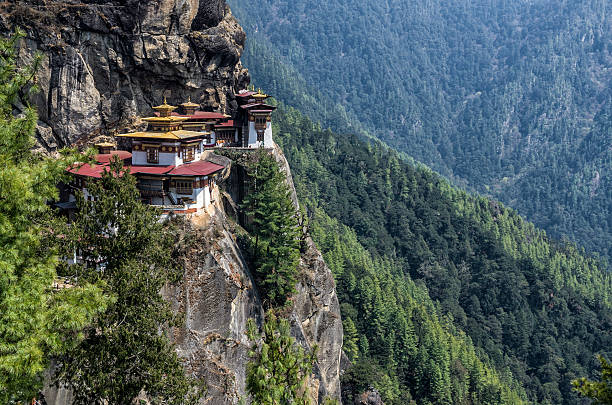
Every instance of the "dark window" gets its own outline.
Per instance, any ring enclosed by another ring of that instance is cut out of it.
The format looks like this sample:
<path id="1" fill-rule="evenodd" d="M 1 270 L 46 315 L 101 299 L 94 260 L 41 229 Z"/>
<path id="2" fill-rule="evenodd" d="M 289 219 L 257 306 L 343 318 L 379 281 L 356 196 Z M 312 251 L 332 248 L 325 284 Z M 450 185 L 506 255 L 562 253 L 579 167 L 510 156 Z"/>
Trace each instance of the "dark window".
<path id="1" fill-rule="evenodd" d="M 177 180 L 176 182 L 175 180 L 176 190 L 177 194 L 190 195 L 193 193 L 193 183 L 192 181 L 182 180 Z"/>
<path id="2" fill-rule="evenodd" d="M 150 163 L 159 163 L 159 149 L 154 147 L 147 147 L 146 150 L 147 158 L 147 162 Z"/>

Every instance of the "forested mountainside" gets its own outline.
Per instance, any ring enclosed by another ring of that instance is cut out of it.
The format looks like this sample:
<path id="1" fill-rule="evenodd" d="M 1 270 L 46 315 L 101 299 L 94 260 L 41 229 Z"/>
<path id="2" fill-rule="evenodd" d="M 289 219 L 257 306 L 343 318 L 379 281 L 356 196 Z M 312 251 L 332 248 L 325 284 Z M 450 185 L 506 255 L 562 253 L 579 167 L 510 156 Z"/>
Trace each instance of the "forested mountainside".
<path id="1" fill-rule="evenodd" d="M 475 353 L 499 370 L 503 386 L 512 386 L 512 379 L 502 370 L 510 370 L 513 376 L 524 388 L 529 401 L 553 404 L 579 404 L 577 396 L 571 392 L 571 380 L 582 375 L 591 375 L 598 366 L 594 353 L 612 356 L 612 276 L 572 244 L 555 242 L 540 230 L 500 203 L 460 191 L 429 169 L 408 164 L 393 151 L 374 142 L 367 144 L 354 135 L 338 134 L 320 127 L 293 108 L 280 108 L 275 117 L 277 142 L 281 145 L 291 166 L 298 195 L 311 214 L 313 233 L 336 277 L 345 329 L 345 350 L 355 361 L 356 371 L 346 374 L 344 390 L 363 382 L 379 384 L 388 403 L 404 403 L 406 392 L 420 403 L 462 403 L 463 394 L 473 389 Z M 490 383 L 492 397 L 478 397 L 482 403 L 499 403 L 507 391 L 500 390 L 497 382 Z"/>
<path id="2" fill-rule="evenodd" d="M 557 238 L 565 237 L 609 258 L 612 254 L 612 82 L 611 66 L 612 18 L 606 0 L 567 1 L 563 0 L 529 0 L 395 1 L 362 0 L 355 2 L 309 0 L 290 2 L 278 0 L 230 1 L 231 6 L 249 36 L 243 59 L 257 82 L 284 101 L 337 130 L 362 129 L 438 171 L 456 183 L 499 199 Z"/>

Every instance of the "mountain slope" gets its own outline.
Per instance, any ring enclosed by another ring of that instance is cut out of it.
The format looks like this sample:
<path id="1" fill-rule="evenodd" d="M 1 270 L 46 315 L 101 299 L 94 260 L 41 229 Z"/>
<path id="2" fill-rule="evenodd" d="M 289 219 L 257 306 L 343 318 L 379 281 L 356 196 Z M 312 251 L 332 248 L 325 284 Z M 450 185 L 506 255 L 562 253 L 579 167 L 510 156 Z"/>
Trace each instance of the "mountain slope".
<path id="1" fill-rule="evenodd" d="M 359 243 L 374 257 L 386 262 L 386 267 L 427 287 L 429 294 L 454 327 L 464 330 L 474 344 L 485 352 L 499 369 L 509 368 L 526 389 L 529 400 L 540 403 L 573 404 L 579 402 L 571 390 L 570 380 L 593 372 L 598 365 L 593 355 L 600 352 L 610 357 L 612 344 L 612 277 L 599 264 L 572 245 L 553 241 L 543 232 L 524 220 L 515 212 L 494 201 L 469 195 L 452 187 L 439 176 L 425 168 L 418 168 L 406 163 L 394 152 L 374 143 L 368 145 L 353 135 L 340 135 L 323 130 L 295 110 L 280 108 L 275 119 L 277 123 L 276 140 L 283 148 L 291 166 L 299 196 L 313 212 L 322 211 L 353 230 Z M 333 228 L 317 239 L 336 273 L 343 316 L 352 318 L 359 331 L 370 339 L 377 329 L 375 325 L 362 323 L 367 317 L 355 309 L 366 305 L 367 296 L 355 292 L 355 283 L 362 283 L 362 277 L 348 259 L 335 259 L 326 241 L 336 233 Z M 376 342 L 378 353 L 387 353 L 398 364 L 403 363 L 385 350 L 388 339 Z M 369 292 L 375 296 L 388 297 L 388 293 Z M 385 362 L 377 353 L 374 357 L 382 366 Z M 349 265 L 337 265 L 334 260 L 348 261 Z M 393 336 L 387 329 L 383 336 Z M 375 346 L 371 341 L 365 347 Z"/>
<path id="2" fill-rule="evenodd" d="M 247 45 L 245 59 L 257 73 L 257 84 L 276 89 L 284 77 L 261 74 L 272 65 L 266 62 L 272 55 L 289 69 L 285 81 L 301 77 L 306 95 L 320 93 L 321 104 L 311 116 L 342 132 L 348 127 L 337 119 L 326 120 L 342 109 L 353 127 L 362 128 L 460 184 L 504 201 L 554 236 L 577 241 L 591 251 L 610 257 L 612 242 L 611 164 L 610 131 L 597 123 L 597 116 L 610 110 L 612 18 L 604 0 L 590 0 L 577 3 L 557 0 L 507 2 L 503 0 L 447 2 L 440 0 L 426 2 L 361 0 L 350 5 L 337 1 L 306 0 L 290 4 L 279 0 L 259 0 L 251 2 L 230 2 L 254 45 Z M 600 154 L 590 154 L 586 145 L 589 139 L 602 143 Z M 293 92 L 276 92 L 280 99 L 295 106 Z"/>

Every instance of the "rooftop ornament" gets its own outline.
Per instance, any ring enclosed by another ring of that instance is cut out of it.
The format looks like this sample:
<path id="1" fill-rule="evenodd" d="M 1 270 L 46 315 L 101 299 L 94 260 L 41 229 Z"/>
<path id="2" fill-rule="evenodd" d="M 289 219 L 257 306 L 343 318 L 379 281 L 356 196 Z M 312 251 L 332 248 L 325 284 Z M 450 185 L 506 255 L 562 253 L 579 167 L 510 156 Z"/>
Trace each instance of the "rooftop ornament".
<path id="1" fill-rule="evenodd" d="M 164 102 L 162 105 L 158 106 L 154 106 L 153 109 L 159 112 L 161 118 L 162 117 L 168 117 L 171 115 L 172 111 L 176 109 L 178 107 L 167 104 L 166 96 L 164 96 Z"/>
<path id="2" fill-rule="evenodd" d="M 252 96 L 254 98 L 258 101 L 262 101 L 269 97 L 268 95 L 262 92 L 261 88 L 259 88 L 257 93 Z"/>
<path id="3" fill-rule="evenodd" d="M 198 108 L 200 105 L 191 101 L 191 97 L 189 96 L 187 102 L 181 104 L 182 107 L 187 108 L 191 107 L 192 108 Z"/>

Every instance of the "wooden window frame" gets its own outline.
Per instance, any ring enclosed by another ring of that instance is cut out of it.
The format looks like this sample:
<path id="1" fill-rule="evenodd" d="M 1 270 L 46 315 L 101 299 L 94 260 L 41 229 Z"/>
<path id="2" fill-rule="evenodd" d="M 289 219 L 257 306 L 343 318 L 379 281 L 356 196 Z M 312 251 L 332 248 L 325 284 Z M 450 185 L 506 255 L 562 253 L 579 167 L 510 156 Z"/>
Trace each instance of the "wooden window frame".
<path id="1" fill-rule="evenodd" d="M 175 180 L 174 183 L 176 191 L 177 194 L 186 195 L 193 195 L 193 181 L 191 180 Z M 185 191 L 189 190 L 189 192 Z"/>
<path id="2" fill-rule="evenodd" d="M 187 146 L 183 147 L 183 161 L 186 162 L 190 162 L 195 160 L 196 156 L 196 147 L 197 146 L 193 145 L 191 146 Z"/>
<path id="3" fill-rule="evenodd" d="M 147 163 L 155 163 L 155 164 L 159 163 L 159 148 L 157 147 L 153 147 L 147 146 L 145 149 Z"/>

